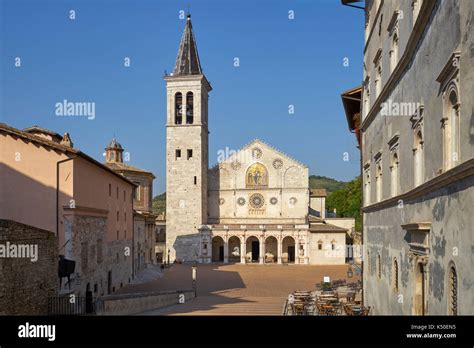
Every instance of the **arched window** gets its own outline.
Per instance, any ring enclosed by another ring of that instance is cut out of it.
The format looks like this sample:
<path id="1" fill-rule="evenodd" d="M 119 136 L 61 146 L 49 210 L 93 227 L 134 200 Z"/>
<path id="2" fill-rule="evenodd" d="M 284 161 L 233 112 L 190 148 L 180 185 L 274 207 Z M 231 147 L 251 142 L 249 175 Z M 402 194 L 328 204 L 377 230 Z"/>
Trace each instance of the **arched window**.
<path id="1" fill-rule="evenodd" d="M 459 104 L 458 95 L 454 84 L 449 88 L 449 92 L 445 109 L 445 114 L 442 121 L 443 133 L 443 148 L 444 166 L 445 170 L 449 170 L 459 163 L 460 142 L 459 139 L 460 130 L 459 109 Z"/>
<path id="2" fill-rule="evenodd" d="M 183 105 L 182 94 L 179 92 L 178 91 L 175 95 L 175 124 L 182 124 L 182 111 Z"/>
<path id="3" fill-rule="evenodd" d="M 392 73 L 398 63 L 399 45 L 399 41 L 398 32 L 396 29 L 393 33 L 392 38 L 390 54 L 390 70 Z"/>
<path id="4" fill-rule="evenodd" d="M 392 279 L 393 285 L 393 289 L 397 294 L 399 290 L 399 283 L 398 278 L 399 280 L 399 275 L 398 262 L 396 258 L 394 258 L 393 265 L 392 277 L 394 278 Z"/>
<path id="5" fill-rule="evenodd" d="M 414 181 L 415 187 L 423 183 L 423 168 L 424 164 L 423 153 L 423 137 L 421 129 L 416 129 L 414 136 L 414 146 L 413 150 L 414 158 Z"/>
<path id="6" fill-rule="evenodd" d="M 364 202 L 366 206 L 370 204 L 371 202 L 371 185 L 370 170 L 370 166 L 366 166 L 364 176 L 365 177 L 364 184 Z"/>
<path id="7" fill-rule="evenodd" d="M 331 250 L 335 250 L 336 248 L 336 242 L 337 241 L 333 240 L 331 242 Z"/>
<path id="8" fill-rule="evenodd" d="M 391 196 L 393 197 L 397 195 L 399 191 L 399 162 L 398 155 L 395 151 L 392 156 L 390 169 L 391 171 Z"/>
<path id="9" fill-rule="evenodd" d="M 382 199 L 383 195 L 383 191 L 382 172 L 382 162 L 383 161 L 379 160 L 376 166 L 376 196 L 377 202 L 380 202 Z"/>
<path id="10" fill-rule="evenodd" d="M 193 124 L 193 114 L 194 110 L 193 99 L 193 94 L 192 92 L 188 92 L 186 95 L 186 124 Z"/>
<path id="11" fill-rule="evenodd" d="M 451 315 L 457 315 L 457 305 L 458 281 L 456 269 L 454 265 L 452 265 L 449 270 L 449 277 L 448 282 L 449 286 L 448 291 L 448 314 Z"/>
<path id="12" fill-rule="evenodd" d="M 318 240 L 317 245 L 318 243 L 318 250 L 322 250 L 323 248 L 323 241 L 322 240 Z"/>
<path id="13" fill-rule="evenodd" d="M 382 272 L 381 269 L 381 259 L 380 255 L 377 255 L 377 263 L 376 267 L 377 275 L 378 279 L 381 279 Z"/>

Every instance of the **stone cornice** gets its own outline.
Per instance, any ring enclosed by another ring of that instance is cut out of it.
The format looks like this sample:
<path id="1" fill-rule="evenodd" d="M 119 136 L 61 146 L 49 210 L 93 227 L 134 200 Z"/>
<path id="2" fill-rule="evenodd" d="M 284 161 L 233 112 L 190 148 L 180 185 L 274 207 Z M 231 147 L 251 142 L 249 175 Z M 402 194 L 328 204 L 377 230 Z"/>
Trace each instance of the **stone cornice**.
<path id="1" fill-rule="evenodd" d="M 400 200 L 406 201 L 420 197 L 429 193 L 436 189 L 440 189 L 464 178 L 474 175 L 474 158 L 467 161 L 445 172 L 434 178 L 411 190 L 402 194 L 368 206 L 363 207 L 362 210 L 364 213 L 368 213 L 380 210 L 392 206 L 397 205 Z"/>
<path id="2" fill-rule="evenodd" d="M 384 86 L 382 90 L 364 119 L 361 125 L 361 130 L 365 131 L 379 112 L 381 103 L 385 100 L 396 86 L 410 62 L 414 59 L 413 55 L 420 40 L 423 36 L 423 33 L 437 2 L 438 1 L 423 1 L 418 17 L 403 54 L 393 72 Z"/>

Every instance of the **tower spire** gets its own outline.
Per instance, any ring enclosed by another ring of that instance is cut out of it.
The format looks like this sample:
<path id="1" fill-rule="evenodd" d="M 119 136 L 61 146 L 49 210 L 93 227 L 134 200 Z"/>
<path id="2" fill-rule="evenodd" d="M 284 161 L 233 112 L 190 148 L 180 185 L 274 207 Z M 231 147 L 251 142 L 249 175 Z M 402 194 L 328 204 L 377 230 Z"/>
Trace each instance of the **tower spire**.
<path id="1" fill-rule="evenodd" d="M 193 75 L 197 75 L 202 74 L 202 71 L 199 59 L 199 57 L 193 31 L 192 29 L 191 16 L 188 9 L 185 27 L 183 32 L 177 57 L 175 66 L 173 72 L 173 76 Z"/>

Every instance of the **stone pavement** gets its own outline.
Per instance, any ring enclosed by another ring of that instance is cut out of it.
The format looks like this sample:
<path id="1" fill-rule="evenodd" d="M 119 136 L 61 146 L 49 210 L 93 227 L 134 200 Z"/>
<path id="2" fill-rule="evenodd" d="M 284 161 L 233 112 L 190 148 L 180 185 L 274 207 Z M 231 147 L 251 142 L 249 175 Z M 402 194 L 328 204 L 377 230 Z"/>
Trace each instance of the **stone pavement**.
<path id="1" fill-rule="evenodd" d="M 295 290 L 315 290 L 315 284 L 321 282 L 324 276 L 330 276 L 331 280 L 347 278 L 348 265 L 328 266 L 300 265 L 252 265 L 230 264 L 213 264 L 207 265 L 199 264 L 197 272 L 197 298 L 190 302 L 144 313 L 141 315 L 281 315 L 286 297 Z M 141 292 L 184 289 L 188 289 L 192 287 L 191 272 L 191 265 L 180 265 L 176 264 L 164 271 L 164 275 L 159 279 L 144 284 L 130 285 L 116 292 L 117 294 Z M 356 281 L 360 277 L 354 276 L 350 281 Z"/>

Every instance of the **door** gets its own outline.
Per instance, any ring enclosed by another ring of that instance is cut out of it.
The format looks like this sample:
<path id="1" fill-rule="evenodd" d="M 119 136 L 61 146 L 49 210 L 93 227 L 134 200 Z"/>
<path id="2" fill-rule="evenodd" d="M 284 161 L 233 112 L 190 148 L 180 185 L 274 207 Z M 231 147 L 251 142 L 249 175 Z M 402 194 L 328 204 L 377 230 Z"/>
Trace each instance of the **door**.
<path id="1" fill-rule="evenodd" d="M 425 315 L 425 288 L 424 271 L 424 267 L 422 263 L 418 263 L 416 267 L 415 280 L 415 286 L 414 309 L 414 315 Z"/>
<path id="2" fill-rule="evenodd" d="M 112 271 L 110 271 L 108 272 L 107 289 L 107 293 L 110 294 L 111 294 L 112 282 Z"/>
<path id="3" fill-rule="evenodd" d="M 252 241 L 252 261 L 258 261 L 259 259 L 259 242 L 257 241 Z"/>
<path id="4" fill-rule="evenodd" d="M 295 260 L 295 246 L 288 246 L 288 262 L 294 262 Z"/>
<path id="5" fill-rule="evenodd" d="M 219 262 L 223 262 L 224 260 L 224 246 L 219 246 Z"/>

